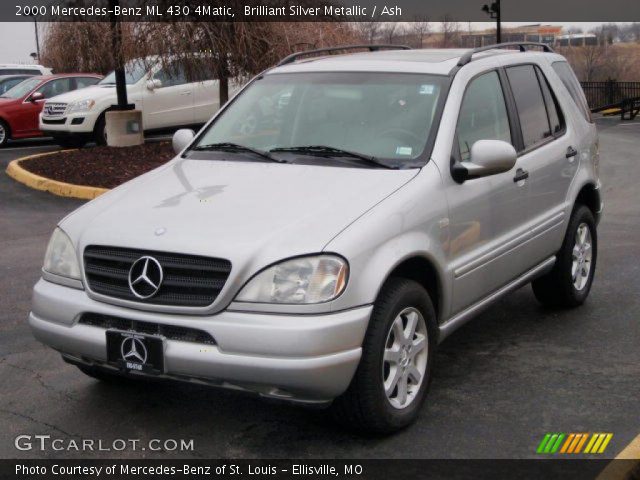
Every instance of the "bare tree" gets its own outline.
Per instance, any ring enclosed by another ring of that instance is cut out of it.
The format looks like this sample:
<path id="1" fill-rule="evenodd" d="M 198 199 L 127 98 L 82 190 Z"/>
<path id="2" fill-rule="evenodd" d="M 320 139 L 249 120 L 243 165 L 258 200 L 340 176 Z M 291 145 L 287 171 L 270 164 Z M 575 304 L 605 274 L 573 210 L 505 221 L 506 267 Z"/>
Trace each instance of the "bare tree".
<path id="1" fill-rule="evenodd" d="M 416 16 L 414 22 L 409 23 L 409 31 L 415 39 L 415 43 L 418 48 L 423 48 L 425 39 L 428 38 L 431 33 L 431 24 L 427 16 Z"/>
<path id="2" fill-rule="evenodd" d="M 380 30 L 380 35 L 384 43 L 391 44 L 395 43 L 396 38 L 400 32 L 399 25 L 397 22 L 384 22 Z"/>
<path id="3" fill-rule="evenodd" d="M 354 29 L 357 33 L 362 42 L 369 44 L 375 43 L 380 34 L 382 27 L 383 23 L 377 20 L 372 21 L 362 22 L 354 22 Z"/>
<path id="4" fill-rule="evenodd" d="M 173 23 L 153 22 L 131 23 L 123 21 L 123 57 L 125 61 L 140 57 L 147 63 L 159 62 L 168 70 L 181 66 L 190 80 L 201 78 L 219 78 L 221 104 L 228 99 L 230 79 L 244 79 L 265 69 L 293 51 L 299 50 L 301 45 L 311 45 L 317 47 L 353 43 L 355 36 L 353 32 L 345 23 L 335 22 L 294 23 L 274 22 L 177 22 Z M 109 23 L 85 22 L 78 23 L 50 24 L 44 41 L 43 62 L 61 72 L 88 71 L 104 73 L 114 68 L 114 60 L 110 42 Z"/>
<path id="5" fill-rule="evenodd" d="M 459 43 L 460 35 L 458 22 L 453 21 L 449 15 L 445 15 L 441 21 L 442 39 L 441 46 L 444 48 L 455 46 Z"/>

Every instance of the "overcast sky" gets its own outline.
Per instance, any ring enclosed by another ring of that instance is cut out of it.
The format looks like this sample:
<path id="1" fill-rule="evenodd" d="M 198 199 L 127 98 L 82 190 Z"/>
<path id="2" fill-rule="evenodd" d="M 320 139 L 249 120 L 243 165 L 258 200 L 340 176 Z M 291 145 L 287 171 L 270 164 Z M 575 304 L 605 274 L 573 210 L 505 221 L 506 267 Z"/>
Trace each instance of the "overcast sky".
<path id="1" fill-rule="evenodd" d="M 0 63 L 31 63 L 30 54 L 36 51 L 35 34 L 33 23 L 11 22 L 0 22 Z M 545 24 L 556 25 L 577 26 L 582 28 L 586 31 L 600 24 L 596 23 L 574 23 L 568 24 L 560 22 L 548 22 Z M 495 24 L 487 22 L 472 22 L 472 29 L 479 29 L 490 28 Z M 504 26 L 526 25 L 528 22 L 521 22 L 517 23 L 505 22 Z M 467 29 L 466 23 L 461 22 L 461 27 Z M 436 23 L 433 28 L 438 28 Z"/>

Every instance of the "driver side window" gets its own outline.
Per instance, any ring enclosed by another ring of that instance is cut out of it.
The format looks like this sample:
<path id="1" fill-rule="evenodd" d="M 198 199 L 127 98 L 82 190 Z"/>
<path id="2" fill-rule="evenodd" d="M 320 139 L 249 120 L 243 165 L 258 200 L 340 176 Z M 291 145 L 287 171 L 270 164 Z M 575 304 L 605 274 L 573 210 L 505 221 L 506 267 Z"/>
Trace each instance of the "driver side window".
<path id="1" fill-rule="evenodd" d="M 475 78 L 469 85 L 465 93 L 458 120 L 457 133 L 461 161 L 469 161 L 472 145 L 479 140 L 501 140 L 511 144 L 512 142 L 506 104 L 498 73 L 493 71 Z"/>

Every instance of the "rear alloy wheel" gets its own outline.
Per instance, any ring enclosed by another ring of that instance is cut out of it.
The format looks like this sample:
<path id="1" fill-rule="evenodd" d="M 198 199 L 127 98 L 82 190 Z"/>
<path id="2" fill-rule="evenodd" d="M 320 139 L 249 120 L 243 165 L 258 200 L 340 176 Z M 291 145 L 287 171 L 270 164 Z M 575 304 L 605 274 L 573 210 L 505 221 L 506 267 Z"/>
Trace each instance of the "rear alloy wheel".
<path id="1" fill-rule="evenodd" d="M 597 234 L 595 222 L 592 212 L 585 206 L 579 204 L 572 214 L 563 244 L 556 256 L 556 262 L 551 272 L 533 281 L 532 285 L 534 293 L 539 302 L 546 306 L 559 307 L 574 307 L 582 304 L 588 296 L 594 276 L 597 256 Z"/>
<path id="2" fill-rule="evenodd" d="M 332 411 L 337 421 L 361 431 L 384 433 L 391 433 L 409 425 L 417 418 L 430 382 L 430 369 L 435 348 L 437 327 L 435 311 L 429 294 L 420 284 L 412 280 L 401 278 L 391 278 L 385 284 L 376 300 L 362 348 L 362 355 L 359 366 L 347 391 L 333 402 Z"/>
<path id="3" fill-rule="evenodd" d="M 8 141 L 9 137 L 9 130 L 5 122 L 4 122 L 0 120 L 0 147 L 2 147 L 6 145 Z"/>

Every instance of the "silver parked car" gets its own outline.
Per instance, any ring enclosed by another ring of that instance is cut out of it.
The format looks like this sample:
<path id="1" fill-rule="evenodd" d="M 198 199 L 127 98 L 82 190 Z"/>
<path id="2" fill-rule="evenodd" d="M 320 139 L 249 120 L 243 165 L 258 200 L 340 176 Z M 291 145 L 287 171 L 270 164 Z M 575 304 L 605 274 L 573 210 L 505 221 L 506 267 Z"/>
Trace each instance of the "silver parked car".
<path id="1" fill-rule="evenodd" d="M 371 52 L 317 56 L 332 49 L 291 56 L 254 79 L 197 134 L 182 129 L 173 137 L 177 156 L 170 162 L 97 198 L 61 221 L 48 246 L 41 279 L 35 286 L 29 322 L 36 337 L 84 372 L 98 378 L 154 376 L 251 391 L 264 396 L 300 402 L 330 405 L 338 419 L 363 430 L 390 432 L 414 421 L 428 389 L 435 346 L 477 313 L 512 290 L 531 282 L 536 298 L 546 305 L 574 307 L 584 303 L 593 281 L 597 252 L 596 226 L 602 211 L 597 134 L 581 88 L 565 59 L 542 44 L 505 44 L 476 50 L 411 50 L 372 45 Z"/>

